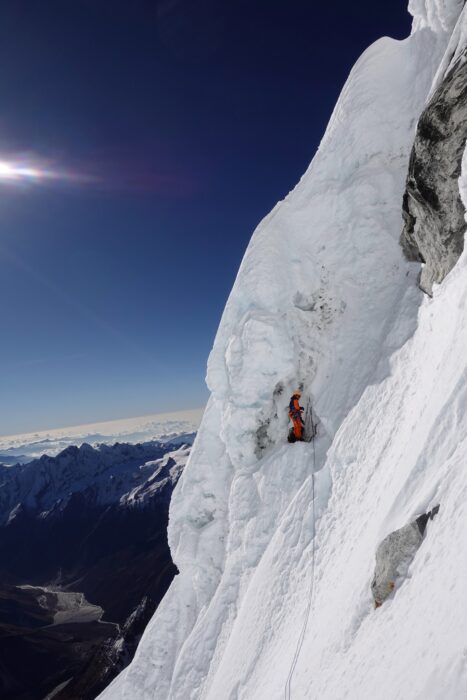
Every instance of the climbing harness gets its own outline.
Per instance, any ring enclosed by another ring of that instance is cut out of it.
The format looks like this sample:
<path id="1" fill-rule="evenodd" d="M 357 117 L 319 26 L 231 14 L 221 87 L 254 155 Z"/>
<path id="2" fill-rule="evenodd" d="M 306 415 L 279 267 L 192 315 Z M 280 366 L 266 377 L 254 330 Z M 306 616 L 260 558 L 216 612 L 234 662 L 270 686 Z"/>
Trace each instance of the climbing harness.
<path id="1" fill-rule="evenodd" d="M 315 517 L 315 472 L 316 464 L 315 443 L 314 439 L 316 434 L 316 428 L 312 421 L 313 431 L 311 438 L 313 445 L 313 471 L 311 475 L 311 499 L 313 508 L 312 517 L 312 540 L 311 563 L 311 567 L 307 606 L 301 632 L 298 641 L 285 686 L 285 700 L 291 700 L 291 687 L 293 675 L 298 661 L 305 637 L 311 610 L 313 597 L 315 572 L 315 528 L 316 524 Z"/>

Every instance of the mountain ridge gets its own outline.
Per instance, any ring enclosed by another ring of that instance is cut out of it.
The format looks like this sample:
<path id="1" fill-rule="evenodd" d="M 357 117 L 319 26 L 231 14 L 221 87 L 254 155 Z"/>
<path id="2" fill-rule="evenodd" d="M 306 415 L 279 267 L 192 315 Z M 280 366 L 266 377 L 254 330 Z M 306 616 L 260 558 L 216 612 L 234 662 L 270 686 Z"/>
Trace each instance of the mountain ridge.
<path id="1" fill-rule="evenodd" d="M 56 456 L 43 456 L 27 464 L 0 468 L 0 695 L 7 700 L 40 700 L 53 691 L 57 699 L 92 700 L 132 658 L 143 630 L 177 572 L 170 555 L 167 540 L 168 510 L 172 491 L 184 468 L 190 451 L 186 434 L 172 444 L 153 441 L 142 444 L 87 445 L 69 446 Z M 29 669 L 24 675 L 24 663 Z"/>

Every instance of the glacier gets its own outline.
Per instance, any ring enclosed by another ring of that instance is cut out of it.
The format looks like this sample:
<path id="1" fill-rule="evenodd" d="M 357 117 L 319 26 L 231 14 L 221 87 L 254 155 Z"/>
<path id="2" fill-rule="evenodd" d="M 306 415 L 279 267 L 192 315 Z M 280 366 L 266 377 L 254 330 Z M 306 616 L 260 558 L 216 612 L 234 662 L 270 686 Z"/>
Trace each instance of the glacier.
<path id="1" fill-rule="evenodd" d="M 466 506 L 467 370 L 465 355 L 467 328 L 467 260 L 465 252 L 430 299 L 416 285 L 421 266 L 404 260 L 400 245 L 402 197 L 418 118 L 454 58 L 464 55 L 467 21 L 463 0 L 411 0 L 412 34 L 404 42 L 383 38 L 365 52 L 350 73 L 314 160 L 295 189 L 262 222 L 252 237 L 224 312 L 208 363 L 209 402 L 189 460 L 172 498 L 168 542 L 180 572 L 146 630 L 132 663 L 100 696 L 106 700 L 269 700 L 283 697 L 328 700 L 375 698 L 379 700 L 467 697 L 467 649 L 462 595 L 467 583 L 467 554 L 463 538 Z M 439 504 L 440 508 L 405 575 L 381 609 L 373 609 L 370 586 L 376 550 L 385 537 Z M 288 398 L 299 384 L 319 423 L 315 443 L 286 444 Z M 467 204 L 467 162 L 465 157 L 459 185 L 462 201 Z"/>

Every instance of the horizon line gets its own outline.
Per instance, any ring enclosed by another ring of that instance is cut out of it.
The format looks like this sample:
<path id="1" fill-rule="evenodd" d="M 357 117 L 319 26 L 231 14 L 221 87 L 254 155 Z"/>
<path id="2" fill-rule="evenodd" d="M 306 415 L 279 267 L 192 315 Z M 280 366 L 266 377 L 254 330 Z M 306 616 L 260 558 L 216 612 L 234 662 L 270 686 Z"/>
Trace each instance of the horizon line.
<path id="1" fill-rule="evenodd" d="M 174 411 L 155 413 L 112 419 L 100 420 L 87 423 L 81 423 L 73 425 L 62 426 L 37 430 L 32 430 L 9 434 L 0 434 L 0 440 L 16 438 L 24 436 L 39 435 L 46 433 L 50 433 L 58 431 L 82 429 L 97 426 L 107 425 L 127 421 L 135 421 L 160 416 L 173 416 L 185 413 L 200 412 L 204 412 L 206 406 L 202 406 L 194 408 L 182 409 Z"/>

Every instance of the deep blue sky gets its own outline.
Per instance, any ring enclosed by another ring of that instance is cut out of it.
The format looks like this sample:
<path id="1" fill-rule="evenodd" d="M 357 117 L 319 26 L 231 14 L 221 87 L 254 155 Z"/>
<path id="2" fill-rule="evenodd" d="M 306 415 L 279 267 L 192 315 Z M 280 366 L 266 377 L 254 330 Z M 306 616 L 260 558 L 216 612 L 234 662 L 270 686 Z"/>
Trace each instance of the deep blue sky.
<path id="1" fill-rule="evenodd" d="M 26 152 L 40 155 L 69 170 L 96 176 L 96 183 L 21 187 L 0 184 L 0 435 L 18 432 L 200 406 L 207 398 L 204 380 L 206 361 L 223 308 L 249 238 L 257 223 L 296 183 L 313 156 L 348 72 L 362 51 L 381 35 L 403 38 L 411 31 L 406 1 L 338 0 L 328 3 L 305 0 L 68 0 L 13 0 L 0 6 L 0 160 Z"/>

